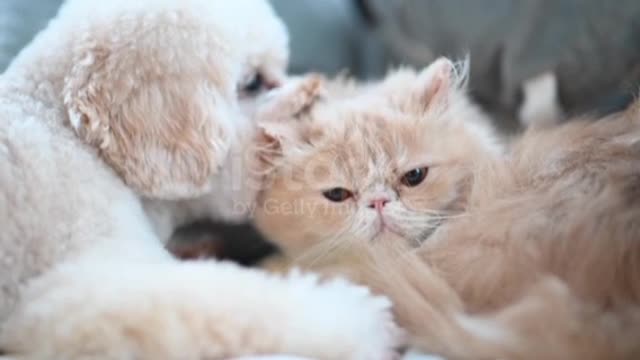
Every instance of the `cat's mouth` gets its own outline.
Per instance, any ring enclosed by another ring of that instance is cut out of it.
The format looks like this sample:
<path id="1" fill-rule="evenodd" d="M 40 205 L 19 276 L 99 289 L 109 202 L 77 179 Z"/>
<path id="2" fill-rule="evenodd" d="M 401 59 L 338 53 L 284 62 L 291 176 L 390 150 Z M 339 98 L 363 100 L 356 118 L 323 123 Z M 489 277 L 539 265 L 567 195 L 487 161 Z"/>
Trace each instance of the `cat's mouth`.
<path id="1" fill-rule="evenodd" d="M 381 216 L 378 219 L 374 225 L 375 229 L 371 237 L 371 241 L 375 241 L 383 239 L 395 238 L 403 239 L 413 246 L 419 246 L 426 241 L 445 223 L 445 219 L 429 220 L 429 226 L 417 229 L 415 228 L 406 230 Z"/>
<path id="2" fill-rule="evenodd" d="M 385 221 L 384 217 L 379 217 L 376 225 L 376 230 L 371 238 L 373 242 L 377 239 L 388 237 L 390 235 L 397 237 L 405 238 L 407 236 L 404 231 L 389 221 Z"/>
<path id="3" fill-rule="evenodd" d="M 417 247 L 428 240 L 440 227 L 445 221 L 438 221 L 430 226 L 419 230 L 419 231 L 411 233 L 404 231 L 396 227 L 390 226 L 380 227 L 373 237 L 372 240 L 392 237 L 393 238 L 399 238 L 404 240 L 413 247 Z"/>
<path id="4" fill-rule="evenodd" d="M 374 234 L 373 239 L 380 238 L 378 237 L 382 237 L 386 234 L 391 234 L 402 237 L 404 237 L 406 236 L 402 233 L 389 228 L 383 228 L 385 229 L 380 229 Z"/>

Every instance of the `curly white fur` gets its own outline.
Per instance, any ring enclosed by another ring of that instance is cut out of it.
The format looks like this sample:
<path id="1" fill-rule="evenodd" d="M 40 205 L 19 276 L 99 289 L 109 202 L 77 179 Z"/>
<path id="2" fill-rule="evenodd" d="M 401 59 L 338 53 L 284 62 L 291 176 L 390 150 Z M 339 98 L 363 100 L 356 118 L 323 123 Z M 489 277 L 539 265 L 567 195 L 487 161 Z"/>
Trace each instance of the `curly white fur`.
<path id="1" fill-rule="evenodd" d="M 0 348 L 16 359 L 190 359 L 278 353 L 333 359 L 382 359 L 390 357 L 397 338 L 386 301 L 372 296 L 364 289 L 339 281 L 322 284 L 312 276 L 292 275 L 283 279 L 219 263 L 182 264 L 170 258 L 162 243 L 175 224 L 191 216 L 243 217 L 223 212 L 231 200 L 246 201 L 253 195 L 244 188 L 234 189 L 227 166 L 249 123 L 241 113 L 235 88 L 253 68 L 280 77 L 286 62 L 286 34 L 263 0 L 160 0 L 95 2 L 68 0 L 56 19 L 23 51 L 0 78 L 0 292 Z"/>
<path id="2" fill-rule="evenodd" d="M 27 353 L 22 359 L 182 359 L 219 359 L 246 354 L 293 354 L 319 359 L 380 359 L 392 357 L 388 344 L 395 342 L 392 320 L 388 311 L 390 304 L 386 299 L 372 297 L 367 289 L 353 286 L 342 280 L 320 283 L 317 277 L 294 272 L 284 278 L 272 277 L 262 273 L 246 271 L 232 264 L 190 263 L 142 264 L 104 263 L 64 266 L 34 283 L 28 294 L 34 301 L 18 309 L 17 314 L 8 324 L 2 339 L 14 353 Z"/>

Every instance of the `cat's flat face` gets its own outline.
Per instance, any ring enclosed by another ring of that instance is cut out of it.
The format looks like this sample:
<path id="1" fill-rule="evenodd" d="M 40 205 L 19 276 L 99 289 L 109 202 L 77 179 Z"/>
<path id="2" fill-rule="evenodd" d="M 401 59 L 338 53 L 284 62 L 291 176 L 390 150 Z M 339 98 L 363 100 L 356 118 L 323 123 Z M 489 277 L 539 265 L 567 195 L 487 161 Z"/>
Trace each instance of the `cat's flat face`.
<path id="1" fill-rule="evenodd" d="M 289 253 L 299 253 L 315 246 L 336 246 L 346 241 L 372 241 L 392 238 L 417 244 L 426 239 L 443 220 L 461 210 L 472 171 L 473 161 L 484 154 L 495 153 L 497 148 L 487 128 L 483 126 L 481 115 L 457 94 L 448 94 L 459 89 L 437 89 L 432 93 L 431 83 L 418 88 L 418 97 L 412 92 L 421 75 L 405 72 L 391 77 L 381 84 L 368 86 L 351 94 L 317 103 L 296 121 L 295 132 L 281 138 L 282 156 L 271 175 L 271 181 L 259 200 L 255 212 L 255 220 L 262 232 Z M 431 97 L 423 102 L 423 89 Z M 446 101 L 444 107 L 431 101 Z M 408 88 L 400 89 L 400 82 Z M 462 119 L 457 116 L 474 118 Z"/>

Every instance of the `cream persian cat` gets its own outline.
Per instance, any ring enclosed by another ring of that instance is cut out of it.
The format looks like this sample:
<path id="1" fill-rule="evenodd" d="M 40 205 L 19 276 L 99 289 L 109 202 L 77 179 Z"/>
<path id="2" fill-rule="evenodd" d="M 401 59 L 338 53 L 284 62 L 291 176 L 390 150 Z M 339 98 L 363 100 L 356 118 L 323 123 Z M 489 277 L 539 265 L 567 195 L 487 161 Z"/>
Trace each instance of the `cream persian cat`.
<path id="1" fill-rule="evenodd" d="M 412 335 L 416 346 L 454 359 L 633 359 L 640 355 L 640 110 L 632 109 L 626 114 L 594 123 L 578 121 L 558 128 L 528 132 L 504 154 L 479 112 L 467 102 L 457 66 L 442 58 L 418 74 L 402 69 L 379 84 L 326 90 L 287 116 L 286 111 L 267 113 L 262 120 L 265 130 L 266 168 L 272 182 L 262 193 L 255 213 L 257 225 L 297 263 L 332 273 L 347 274 L 389 296 L 394 302 L 397 319 Z"/>
<path id="2" fill-rule="evenodd" d="M 266 164 L 270 176 L 269 187 L 258 199 L 254 220 L 262 231 L 290 254 L 305 252 L 312 246 L 324 247 L 334 239 L 354 238 L 373 240 L 384 237 L 398 237 L 418 246 L 447 218 L 461 211 L 472 177 L 475 159 L 498 156 L 503 149 L 481 112 L 469 102 L 463 91 L 459 90 L 465 78 L 463 74 L 455 77 L 449 74 L 465 73 L 464 67 L 456 67 L 449 60 L 441 59 L 419 74 L 407 69 L 393 73 L 382 84 L 359 87 L 341 83 L 319 94 L 322 99 L 314 106 L 298 101 L 302 108 L 276 108 L 259 115 L 266 134 L 265 145 L 270 151 L 265 157 L 274 164 Z M 297 113 L 295 122 L 285 121 L 288 112 Z"/>

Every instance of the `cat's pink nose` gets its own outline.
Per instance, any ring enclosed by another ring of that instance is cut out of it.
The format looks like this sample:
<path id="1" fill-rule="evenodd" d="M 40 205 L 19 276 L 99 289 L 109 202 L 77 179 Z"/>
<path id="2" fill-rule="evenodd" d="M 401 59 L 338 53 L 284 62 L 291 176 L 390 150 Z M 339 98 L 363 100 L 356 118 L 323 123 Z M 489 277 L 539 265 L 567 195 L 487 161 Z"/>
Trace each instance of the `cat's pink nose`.
<path id="1" fill-rule="evenodd" d="M 371 200 L 369 205 L 368 206 L 368 207 L 373 209 L 382 210 L 386 204 L 390 201 L 388 198 L 378 198 Z"/>

